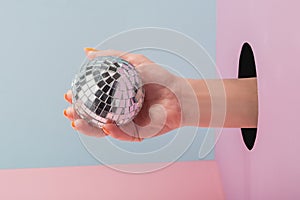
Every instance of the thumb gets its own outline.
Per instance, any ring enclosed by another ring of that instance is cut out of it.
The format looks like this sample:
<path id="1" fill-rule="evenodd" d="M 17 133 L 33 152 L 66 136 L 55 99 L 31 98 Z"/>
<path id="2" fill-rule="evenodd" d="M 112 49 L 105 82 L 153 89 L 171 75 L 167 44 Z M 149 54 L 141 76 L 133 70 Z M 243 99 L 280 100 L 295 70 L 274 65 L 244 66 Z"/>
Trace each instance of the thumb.
<path id="1" fill-rule="evenodd" d="M 163 106 L 160 104 L 155 104 L 151 106 L 149 110 L 150 123 L 148 125 L 141 127 L 142 126 L 137 126 L 140 137 L 145 138 L 150 138 L 155 136 L 159 134 L 160 132 L 164 127 L 166 122 L 167 116 L 164 106 Z"/>

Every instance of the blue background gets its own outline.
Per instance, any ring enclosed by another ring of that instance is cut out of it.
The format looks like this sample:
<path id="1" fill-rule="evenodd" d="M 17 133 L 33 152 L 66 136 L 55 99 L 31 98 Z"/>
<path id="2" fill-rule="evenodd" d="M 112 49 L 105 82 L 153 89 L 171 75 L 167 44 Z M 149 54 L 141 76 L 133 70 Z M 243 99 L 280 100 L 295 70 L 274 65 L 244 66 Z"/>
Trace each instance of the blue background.
<path id="1" fill-rule="evenodd" d="M 64 118 L 62 113 L 67 104 L 63 99 L 63 95 L 68 89 L 73 78 L 84 58 L 83 47 L 93 47 L 111 35 L 134 28 L 149 26 L 169 28 L 179 31 L 190 36 L 203 45 L 213 59 L 215 59 L 216 17 L 215 0 L 175 1 L 144 0 L 122 1 L 102 1 L 40 0 L 20 1 L 12 0 L 0 2 L 0 22 L 1 26 L 0 49 L 1 62 L 0 83 L 0 126 L 0 168 L 32 168 L 62 166 L 72 166 L 95 165 L 100 164 L 86 151 L 77 134 L 70 126 L 70 122 Z M 160 147 L 172 137 L 172 132 L 163 136 L 148 140 L 140 144 L 114 141 L 125 148 L 143 152 Z M 163 53 L 144 53 L 151 59 L 160 63 L 164 63 L 179 69 L 184 65 L 186 72 L 188 65 L 185 61 L 176 60 Z M 199 129 L 197 137 L 193 144 L 179 160 L 198 160 L 198 151 L 206 129 Z M 214 159 L 212 151 L 205 159 Z M 159 159 L 154 162 L 164 161 Z M 190 128 L 186 128 L 187 133 Z"/>

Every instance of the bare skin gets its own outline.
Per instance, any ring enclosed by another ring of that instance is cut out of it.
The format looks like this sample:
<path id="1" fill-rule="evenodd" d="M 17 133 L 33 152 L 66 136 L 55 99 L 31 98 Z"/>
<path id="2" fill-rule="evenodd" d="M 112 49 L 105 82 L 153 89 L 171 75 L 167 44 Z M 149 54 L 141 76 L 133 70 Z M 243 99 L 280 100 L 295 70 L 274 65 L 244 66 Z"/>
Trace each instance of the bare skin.
<path id="1" fill-rule="evenodd" d="M 257 126 L 258 109 L 257 94 L 257 82 L 256 78 L 246 78 L 242 79 L 234 79 L 212 80 L 194 80 L 190 79 L 188 80 L 197 96 L 199 107 L 201 114 L 201 118 L 199 122 L 198 126 L 203 127 L 209 127 L 211 119 L 211 97 L 208 89 L 207 84 L 211 85 L 218 84 L 218 82 L 222 82 L 224 86 L 226 98 L 226 112 L 224 124 L 219 126 L 226 128 L 256 128 Z"/>
<path id="2" fill-rule="evenodd" d="M 238 79 L 229 79 L 219 80 L 217 79 L 203 80 L 186 79 L 181 77 L 177 77 L 142 55 L 125 53 L 113 50 L 107 50 L 101 51 L 86 47 L 85 51 L 90 60 L 97 56 L 118 56 L 132 63 L 140 74 L 144 84 L 145 93 L 145 97 L 142 109 L 132 122 L 123 126 L 118 126 L 113 123 L 107 124 L 101 129 L 91 126 L 77 115 L 72 106 L 64 110 L 64 114 L 71 122 L 73 128 L 86 135 L 98 137 L 104 137 L 108 135 L 120 140 L 131 141 L 141 141 L 145 138 L 149 138 L 161 135 L 184 126 L 191 126 L 210 127 L 214 117 L 219 117 L 217 108 L 212 115 L 211 93 L 208 87 L 213 87 L 222 84 L 225 92 L 226 104 L 226 114 L 223 123 L 218 123 L 212 125 L 216 127 L 220 127 L 253 128 L 257 126 L 258 107 L 256 78 Z M 69 90 L 65 95 L 66 102 L 72 103 L 72 94 Z M 131 130 L 137 130 L 139 137 L 134 136 Z M 212 97 L 218 99 L 218 93 Z"/>

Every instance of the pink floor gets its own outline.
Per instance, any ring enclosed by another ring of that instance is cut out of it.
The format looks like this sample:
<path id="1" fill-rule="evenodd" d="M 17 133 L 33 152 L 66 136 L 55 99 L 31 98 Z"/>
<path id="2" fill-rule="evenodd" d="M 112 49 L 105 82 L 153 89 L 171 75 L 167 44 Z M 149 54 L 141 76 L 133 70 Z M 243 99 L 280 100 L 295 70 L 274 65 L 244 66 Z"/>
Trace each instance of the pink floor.
<path id="1" fill-rule="evenodd" d="M 81 200 L 118 199 L 116 200 L 125 199 L 131 200 L 140 199 L 154 200 L 161 199 L 176 199 L 180 200 L 185 199 L 223 200 L 223 193 L 216 163 L 215 161 L 194 161 L 192 162 L 178 162 L 162 170 L 152 173 L 137 175 L 139 174 L 129 174 L 118 172 L 107 167 L 103 166 L 74 167 L 54 168 L 28 169 L 6 170 L 0 170 L 0 199 L 7 200 L 18 200 L 22 199 L 27 200 L 58 200 L 62 199 L 67 200 Z M 142 165 L 135 165 L 132 167 L 142 167 Z"/>

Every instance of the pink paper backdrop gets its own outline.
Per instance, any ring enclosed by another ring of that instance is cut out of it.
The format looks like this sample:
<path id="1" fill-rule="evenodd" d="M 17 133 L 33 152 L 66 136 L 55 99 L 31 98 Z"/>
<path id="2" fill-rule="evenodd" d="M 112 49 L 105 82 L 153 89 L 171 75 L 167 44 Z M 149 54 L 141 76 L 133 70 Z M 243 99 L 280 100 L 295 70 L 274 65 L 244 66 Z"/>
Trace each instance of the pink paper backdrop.
<path id="1" fill-rule="evenodd" d="M 222 74 L 223 78 L 236 78 L 238 70 L 238 61 L 241 48 L 244 42 L 249 42 L 253 49 L 256 61 L 258 81 L 259 109 L 258 132 L 256 143 L 252 152 L 248 151 L 243 144 L 241 133 L 239 129 L 224 129 L 220 140 L 217 146 L 216 158 L 219 165 L 225 194 L 228 200 L 263 200 L 300 199 L 300 154 L 300 128 L 299 124 L 300 100 L 299 84 L 300 70 L 299 58 L 300 54 L 300 28 L 298 20 L 300 19 L 300 1 L 294 0 L 285 1 L 275 0 L 230 0 L 224 1 L 218 0 L 217 5 L 217 65 Z"/>
<path id="2" fill-rule="evenodd" d="M 218 200 L 224 199 L 220 180 L 216 163 L 215 161 L 204 161 L 202 162 L 195 161 L 191 162 L 178 162 L 162 170 L 156 171 L 155 173 L 141 174 L 128 174 L 116 171 L 104 166 L 78 167 L 50 168 L 9 170 L 0 170 L 0 199 L 7 200 L 54 200 L 97 200 L 101 199 L 118 200 L 123 199 L 138 200 L 143 199 L 147 200 L 166 199 L 195 199 Z M 138 164 L 140 165 L 130 165 L 133 167 L 141 167 L 146 164 Z M 148 165 L 156 165 L 154 164 L 147 164 Z"/>

